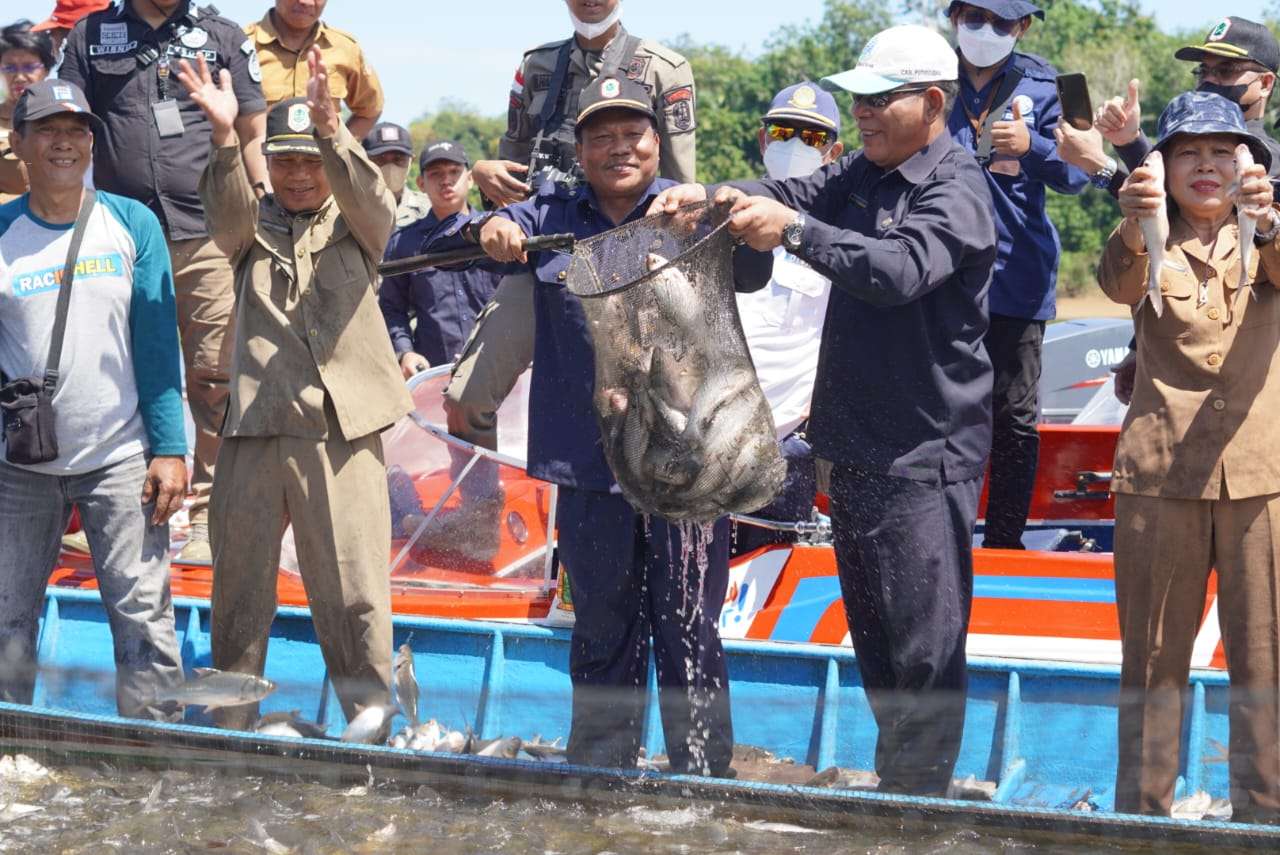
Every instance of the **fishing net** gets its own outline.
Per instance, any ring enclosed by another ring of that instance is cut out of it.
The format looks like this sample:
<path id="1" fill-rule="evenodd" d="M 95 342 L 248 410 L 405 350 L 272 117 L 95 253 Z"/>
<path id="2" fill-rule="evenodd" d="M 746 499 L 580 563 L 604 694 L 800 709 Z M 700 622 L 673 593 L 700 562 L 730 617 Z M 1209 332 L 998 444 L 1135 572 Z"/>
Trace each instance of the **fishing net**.
<path id="1" fill-rule="evenodd" d="M 651 216 L 577 243 L 567 277 L 568 290 L 580 298 L 590 328 L 595 354 L 595 409 L 607 461 L 624 496 L 639 510 L 675 520 L 706 522 L 725 514 L 755 511 L 773 499 L 785 479 L 785 466 L 776 442 L 771 412 L 756 377 L 734 299 L 733 240 L 727 229 L 728 207 L 702 203 L 668 214 Z"/>

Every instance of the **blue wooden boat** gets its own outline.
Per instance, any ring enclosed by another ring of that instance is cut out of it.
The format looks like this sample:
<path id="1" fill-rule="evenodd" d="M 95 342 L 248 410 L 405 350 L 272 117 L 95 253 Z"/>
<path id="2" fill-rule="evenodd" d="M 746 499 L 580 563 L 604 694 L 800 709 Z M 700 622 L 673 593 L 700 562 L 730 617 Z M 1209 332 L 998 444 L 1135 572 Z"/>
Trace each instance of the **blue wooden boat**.
<path id="1" fill-rule="evenodd" d="M 1126 839 L 1280 848 L 1280 828 L 1112 814 L 1118 669 L 1108 667 L 993 659 L 973 660 L 965 734 L 956 776 L 994 783 L 994 793 L 983 801 L 912 798 L 839 790 L 439 754 L 217 730 L 194 723 L 166 724 L 119 719 L 113 712 L 111 643 L 105 613 L 95 591 L 49 589 L 39 636 L 40 671 L 32 706 L 0 704 L 0 751 L 20 750 L 52 763 L 105 758 L 116 765 L 214 766 L 233 773 L 302 775 L 337 784 L 375 776 L 414 786 L 459 783 L 493 790 L 578 798 L 711 799 L 734 810 L 823 826 L 861 824 L 879 817 L 898 827 L 922 824 L 1050 835 L 1055 839 Z M 482 736 L 566 737 L 569 723 L 568 634 L 564 629 L 403 616 L 396 621 L 395 644 L 410 643 L 422 691 L 422 713 L 458 728 L 471 726 Z M 823 645 L 728 641 L 736 741 L 815 768 L 871 769 L 876 730 L 850 649 Z M 273 629 L 266 674 L 280 686 L 263 704 L 263 711 L 299 709 L 338 735 L 344 726 L 306 609 L 281 608 Z M 1219 799 L 1227 795 L 1227 678 L 1222 672 L 1202 671 L 1194 674 L 1178 796 L 1204 791 Z M 184 665 L 190 668 L 209 663 L 208 603 L 179 599 L 176 609 Z M 645 737 L 650 756 L 663 751 L 653 674 Z"/>

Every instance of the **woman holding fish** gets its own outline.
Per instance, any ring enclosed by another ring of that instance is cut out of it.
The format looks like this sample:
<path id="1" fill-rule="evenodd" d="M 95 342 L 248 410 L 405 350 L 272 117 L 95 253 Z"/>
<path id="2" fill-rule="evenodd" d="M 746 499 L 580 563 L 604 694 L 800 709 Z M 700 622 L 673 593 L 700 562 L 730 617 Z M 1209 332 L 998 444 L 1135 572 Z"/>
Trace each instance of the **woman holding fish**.
<path id="1" fill-rule="evenodd" d="M 1231 677 L 1229 773 L 1235 820 L 1280 821 L 1280 538 L 1280 424 L 1274 414 L 1280 410 L 1280 241 L 1280 221 L 1267 171 L 1272 156 L 1261 140 L 1247 130 L 1240 107 L 1217 94 L 1193 91 L 1174 98 L 1159 119 L 1159 140 L 1149 158 L 1124 184 L 1119 197 L 1125 218 L 1109 238 L 1099 271 L 1100 286 L 1114 301 L 1132 306 L 1140 354 L 1135 389 L 1117 447 L 1112 486 L 1116 496 L 1115 573 L 1123 652 L 1116 810 L 1168 815 L 1179 770 L 1178 746 L 1192 650 L 1201 621 L 1210 569 L 1218 571 L 1217 609 Z"/>

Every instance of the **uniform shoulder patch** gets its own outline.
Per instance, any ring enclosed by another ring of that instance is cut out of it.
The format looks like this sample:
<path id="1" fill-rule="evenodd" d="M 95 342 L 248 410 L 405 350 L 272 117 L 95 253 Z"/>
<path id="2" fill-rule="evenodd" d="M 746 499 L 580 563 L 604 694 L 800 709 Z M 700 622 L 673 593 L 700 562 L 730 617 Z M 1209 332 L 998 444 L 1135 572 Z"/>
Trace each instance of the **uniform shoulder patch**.
<path id="1" fill-rule="evenodd" d="M 695 93 L 692 85 L 685 85 L 670 89 L 662 93 L 660 106 L 663 117 L 668 124 L 669 132 L 685 132 L 694 130 L 696 126 L 695 111 Z"/>
<path id="2" fill-rule="evenodd" d="M 663 61 L 673 67 L 678 67 L 687 64 L 687 59 L 678 53 L 656 42 L 648 40 L 643 40 L 640 45 L 640 49 Z"/>
<path id="3" fill-rule="evenodd" d="M 253 39 L 250 37 L 243 42 L 240 47 L 240 51 L 247 56 L 253 56 L 256 52 Z"/>

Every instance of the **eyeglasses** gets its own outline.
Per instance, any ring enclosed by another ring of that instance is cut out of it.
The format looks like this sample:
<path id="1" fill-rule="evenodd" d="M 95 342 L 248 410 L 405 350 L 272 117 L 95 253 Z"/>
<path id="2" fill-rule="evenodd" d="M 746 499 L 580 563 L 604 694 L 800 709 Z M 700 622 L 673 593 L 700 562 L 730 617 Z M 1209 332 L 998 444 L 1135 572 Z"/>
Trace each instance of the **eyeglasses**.
<path id="1" fill-rule="evenodd" d="M 16 64 L 8 64 L 0 65 L 0 73 L 12 75 L 21 74 L 32 75 L 44 70 L 45 66 L 41 63 L 35 61 L 34 63 Z"/>
<path id="2" fill-rule="evenodd" d="M 986 24 L 990 24 L 995 31 L 1001 35 L 1009 35 L 1015 32 L 1020 24 L 1020 20 L 1012 20 L 1004 19 L 984 10 L 970 7 L 959 13 L 958 20 L 961 25 L 970 30 L 979 30 Z"/>
<path id="3" fill-rule="evenodd" d="M 865 106 L 875 110 L 883 110 L 893 101 L 905 95 L 922 93 L 933 87 L 929 85 L 901 88 L 882 93 L 871 95 L 853 95 L 853 105 L 855 109 Z"/>
<path id="4" fill-rule="evenodd" d="M 774 141 L 785 142 L 798 135 L 803 143 L 814 148 L 824 148 L 834 139 L 834 133 L 828 130 L 810 127 L 797 128 L 792 126 L 768 122 L 765 126 L 768 137 Z"/>
<path id="5" fill-rule="evenodd" d="M 1228 62 L 1211 66 L 1200 64 L 1194 67 L 1191 72 L 1197 80 L 1214 79 L 1223 82 L 1236 79 L 1242 75 L 1249 72 L 1261 73 L 1268 70 L 1259 65 L 1251 62 Z"/>

